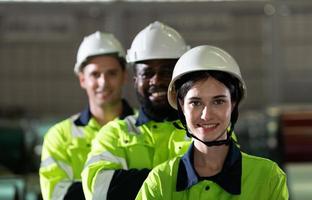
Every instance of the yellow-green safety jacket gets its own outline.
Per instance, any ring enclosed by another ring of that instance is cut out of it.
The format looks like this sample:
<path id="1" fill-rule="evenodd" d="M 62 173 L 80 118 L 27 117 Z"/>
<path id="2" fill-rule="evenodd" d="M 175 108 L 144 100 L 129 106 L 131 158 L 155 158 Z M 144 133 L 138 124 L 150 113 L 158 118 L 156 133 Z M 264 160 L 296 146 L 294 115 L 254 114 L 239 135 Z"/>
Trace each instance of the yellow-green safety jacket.
<path id="1" fill-rule="evenodd" d="M 286 175 L 278 166 L 275 162 L 267 159 L 249 155 L 240 151 L 238 147 L 231 142 L 230 149 L 221 172 L 214 176 L 208 177 L 199 177 L 194 169 L 193 160 L 193 144 L 184 156 L 179 156 L 158 166 L 151 171 L 142 186 L 135 200 L 194 200 L 202 200 L 214 199 L 223 200 L 288 200 L 289 197 L 286 182 Z"/>
<path id="2" fill-rule="evenodd" d="M 60 122 L 49 129 L 44 138 L 41 160 L 41 165 L 39 171 L 41 191 L 44 200 L 57 199 L 64 199 L 65 195 L 70 195 L 69 190 L 77 195 L 80 194 L 83 196 L 81 184 L 81 173 L 88 154 L 91 149 L 91 142 L 102 126 L 93 117 L 88 107 L 84 111 Z M 125 100 L 123 100 L 123 110 L 119 118 L 123 118 L 130 114 L 133 114 L 133 111 Z M 81 191 L 72 191 L 74 187 Z M 77 187 L 77 183 L 79 183 Z"/>
<path id="3" fill-rule="evenodd" d="M 122 120 L 113 121 L 104 126 L 93 141 L 91 151 L 82 174 L 83 189 L 85 194 L 86 199 L 125 199 L 129 200 L 134 199 L 143 182 L 152 168 L 165 161 L 186 152 L 192 140 L 187 137 L 184 130 L 177 129 L 175 124 L 180 123 L 177 119 L 177 114 L 174 112 L 174 117 L 170 117 L 160 122 L 149 119 L 141 109 L 138 115 L 129 116 Z"/>

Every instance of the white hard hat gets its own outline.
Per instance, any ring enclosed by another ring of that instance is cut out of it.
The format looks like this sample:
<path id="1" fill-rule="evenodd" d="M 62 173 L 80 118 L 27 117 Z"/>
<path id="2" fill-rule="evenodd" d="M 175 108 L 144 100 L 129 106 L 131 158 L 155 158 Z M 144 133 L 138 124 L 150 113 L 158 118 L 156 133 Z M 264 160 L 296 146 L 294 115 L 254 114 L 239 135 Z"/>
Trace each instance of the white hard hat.
<path id="1" fill-rule="evenodd" d="M 137 34 L 132 43 L 130 48 L 127 52 L 127 61 L 130 63 L 147 60 L 156 59 L 177 59 L 184 53 L 189 49 L 181 35 L 177 31 L 170 27 L 160 22 L 157 21 L 152 23 L 145 28 Z"/>
<path id="2" fill-rule="evenodd" d="M 96 32 L 92 34 L 85 37 L 84 38 L 78 49 L 76 63 L 74 69 L 75 73 L 79 73 L 81 69 L 83 63 L 86 62 L 89 57 L 94 56 L 109 54 L 113 54 L 114 53 L 118 54 L 118 57 L 125 58 L 125 53 L 124 49 L 119 41 L 115 38 L 113 34 L 97 31 Z"/>
<path id="3" fill-rule="evenodd" d="M 246 85 L 241 75 L 239 67 L 237 63 L 231 55 L 225 51 L 217 47 L 208 45 L 203 45 L 191 49 L 183 55 L 181 57 L 177 62 L 174 69 L 171 81 L 168 88 L 168 100 L 170 104 L 173 108 L 177 109 L 175 82 L 184 75 L 192 72 L 199 71 L 210 71 L 208 70 L 220 71 L 228 73 L 234 76 L 240 81 L 243 97 L 246 95 Z"/>

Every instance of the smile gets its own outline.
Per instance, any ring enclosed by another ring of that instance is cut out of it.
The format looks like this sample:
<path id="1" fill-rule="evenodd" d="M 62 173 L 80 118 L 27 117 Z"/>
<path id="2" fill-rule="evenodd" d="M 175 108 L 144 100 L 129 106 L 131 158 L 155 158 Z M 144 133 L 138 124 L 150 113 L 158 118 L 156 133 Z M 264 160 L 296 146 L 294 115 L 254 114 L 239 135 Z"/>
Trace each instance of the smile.
<path id="1" fill-rule="evenodd" d="M 155 92 L 151 93 L 151 96 L 156 98 L 157 97 L 165 96 L 166 94 L 166 92 L 164 91 L 162 92 Z"/>
<path id="2" fill-rule="evenodd" d="M 212 129 L 217 127 L 219 125 L 217 124 L 198 124 L 198 127 L 201 127 L 207 129 Z"/>

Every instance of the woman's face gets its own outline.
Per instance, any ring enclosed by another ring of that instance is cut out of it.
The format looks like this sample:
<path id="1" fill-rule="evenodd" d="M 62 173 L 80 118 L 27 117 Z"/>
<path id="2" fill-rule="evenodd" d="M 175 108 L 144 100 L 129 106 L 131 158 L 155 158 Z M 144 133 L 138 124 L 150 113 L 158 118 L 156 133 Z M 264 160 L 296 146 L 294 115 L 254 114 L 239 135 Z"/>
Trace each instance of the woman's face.
<path id="1" fill-rule="evenodd" d="M 208 77 L 210 78 L 200 81 L 196 82 L 186 94 L 183 101 L 179 102 L 185 116 L 187 125 L 190 132 L 200 139 L 204 141 L 208 141 L 221 140 L 226 139 L 226 134 L 221 134 L 226 132 L 226 130 L 229 125 L 231 117 L 231 113 L 235 104 L 231 102 L 231 98 L 229 90 L 226 86 L 212 77 Z"/>

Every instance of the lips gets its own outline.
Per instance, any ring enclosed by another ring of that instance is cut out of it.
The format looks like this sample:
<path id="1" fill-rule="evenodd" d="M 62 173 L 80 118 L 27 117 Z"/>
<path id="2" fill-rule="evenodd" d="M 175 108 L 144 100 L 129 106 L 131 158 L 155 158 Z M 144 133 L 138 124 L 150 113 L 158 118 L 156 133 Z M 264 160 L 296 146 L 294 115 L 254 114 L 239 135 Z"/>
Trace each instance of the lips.
<path id="1" fill-rule="evenodd" d="M 105 97 L 109 96 L 110 92 L 108 91 L 99 91 L 95 93 L 100 96 L 105 98 Z"/>
<path id="2" fill-rule="evenodd" d="M 161 97 L 166 95 L 166 92 L 164 91 L 158 91 L 160 92 L 155 92 L 151 93 L 151 96 L 155 98 Z"/>
<path id="3" fill-rule="evenodd" d="M 150 96 L 150 98 L 155 100 L 160 99 L 165 99 L 167 96 L 166 97 L 167 93 L 167 88 L 163 87 L 151 87 L 148 92 L 149 92 Z"/>
<path id="4" fill-rule="evenodd" d="M 207 124 L 198 124 L 196 125 L 200 128 L 202 128 L 206 131 L 211 131 L 217 128 L 219 124 L 217 123 L 211 123 Z"/>
<path id="5" fill-rule="evenodd" d="M 217 124 L 204 124 L 200 126 L 203 126 L 201 127 L 208 128 L 213 128 L 217 126 Z"/>

